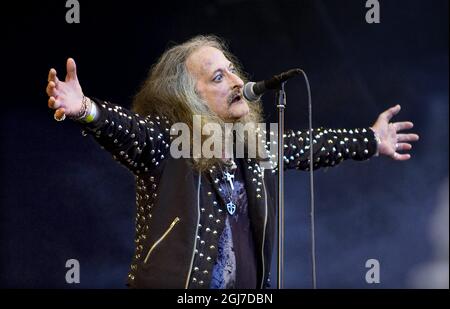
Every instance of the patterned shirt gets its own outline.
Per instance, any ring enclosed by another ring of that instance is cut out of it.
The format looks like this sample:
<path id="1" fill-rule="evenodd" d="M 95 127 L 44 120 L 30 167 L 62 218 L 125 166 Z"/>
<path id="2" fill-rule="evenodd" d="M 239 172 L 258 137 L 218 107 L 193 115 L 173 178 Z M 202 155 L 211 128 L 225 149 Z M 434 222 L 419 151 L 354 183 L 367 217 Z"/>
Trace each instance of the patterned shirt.
<path id="1" fill-rule="evenodd" d="M 257 278 L 256 267 L 257 263 L 255 247 L 248 209 L 248 203 L 246 190 L 244 184 L 245 183 L 239 167 L 235 171 L 233 183 L 233 191 L 229 182 L 224 180 L 219 184 L 222 191 L 222 197 L 226 204 L 229 202 L 229 195 L 232 190 L 232 200 L 236 207 L 234 215 L 228 214 L 225 223 L 225 227 L 219 239 L 218 250 L 218 256 L 213 268 L 212 277 L 210 288 L 216 288 L 220 289 L 231 288 L 242 289 L 249 288 L 253 289 L 257 287 Z"/>

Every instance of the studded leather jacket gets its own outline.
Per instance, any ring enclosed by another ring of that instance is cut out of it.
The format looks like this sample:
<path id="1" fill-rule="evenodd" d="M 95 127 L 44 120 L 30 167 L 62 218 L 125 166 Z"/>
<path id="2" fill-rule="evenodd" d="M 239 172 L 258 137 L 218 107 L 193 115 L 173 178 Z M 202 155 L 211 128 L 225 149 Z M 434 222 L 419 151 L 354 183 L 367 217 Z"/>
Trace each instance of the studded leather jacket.
<path id="1" fill-rule="evenodd" d="M 222 232 L 227 213 L 224 202 L 220 197 L 218 183 L 218 171 L 214 168 L 199 174 L 192 166 L 189 159 L 175 159 L 170 156 L 170 123 L 165 117 L 153 116 L 142 117 L 118 105 L 95 99 L 99 110 L 99 118 L 93 123 L 83 125 L 83 131 L 92 136 L 118 161 L 125 166 L 135 175 L 137 212 L 136 221 L 135 251 L 127 281 L 128 286 L 136 288 L 208 288 L 211 281 L 211 272 L 217 256 L 218 239 Z M 243 174 L 247 192 L 249 214 L 257 250 L 257 280 L 259 288 L 264 288 L 268 285 L 276 221 L 277 184 L 276 169 L 263 169 L 257 159 L 242 159 Z M 377 142 L 372 130 L 368 128 L 350 129 L 314 129 L 313 151 L 314 168 L 334 166 L 347 159 L 366 160 L 377 152 Z M 309 131 L 285 131 L 285 148 L 284 157 L 286 169 L 309 170 Z"/>

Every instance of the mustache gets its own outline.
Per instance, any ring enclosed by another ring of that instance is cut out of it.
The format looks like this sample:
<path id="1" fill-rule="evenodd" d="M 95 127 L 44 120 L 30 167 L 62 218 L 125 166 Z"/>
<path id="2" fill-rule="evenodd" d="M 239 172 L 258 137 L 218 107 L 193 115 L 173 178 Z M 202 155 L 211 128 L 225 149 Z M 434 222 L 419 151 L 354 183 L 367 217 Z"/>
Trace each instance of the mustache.
<path id="1" fill-rule="evenodd" d="M 241 99 L 243 97 L 242 92 L 241 90 L 234 90 L 228 97 L 227 101 L 230 106 L 232 102 L 237 98 Z"/>

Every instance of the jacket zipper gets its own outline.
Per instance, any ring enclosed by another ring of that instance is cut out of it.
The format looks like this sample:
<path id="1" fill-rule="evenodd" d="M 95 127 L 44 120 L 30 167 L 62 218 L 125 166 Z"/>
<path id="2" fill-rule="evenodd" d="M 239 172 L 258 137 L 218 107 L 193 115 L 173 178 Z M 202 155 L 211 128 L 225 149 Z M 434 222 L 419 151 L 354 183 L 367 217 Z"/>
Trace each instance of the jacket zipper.
<path id="1" fill-rule="evenodd" d="M 165 232 L 152 246 L 149 250 L 144 260 L 144 263 L 147 263 L 148 259 L 149 259 L 150 255 L 155 249 L 159 244 L 159 243 L 163 241 L 164 239 L 171 231 L 180 220 L 180 218 L 178 217 L 176 217 Z"/>
<path id="2" fill-rule="evenodd" d="M 264 220 L 263 237 L 261 252 L 262 258 L 262 279 L 260 287 L 262 290 L 264 286 L 265 272 L 265 267 L 264 250 L 265 238 L 267 219 L 267 192 L 264 177 L 264 169 L 263 167 L 261 172 L 262 178 L 262 180 L 264 189 L 265 207 L 265 216 Z"/>
<path id="3" fill-rule="evenodd" d="M 198 230 L 200 221 L 200 197 L 201 177 L 201 173 L 199 173 L 198 181 L 197 198 L 197 220 L 196 231 L 194 235 L 194 244 L 192 252 L 191 260 L 185 284 L 185 289 L 188 289 L 190 276 L 192 271 L 193 261 L 194 263 L 195 252 L 197 241 Z"/>

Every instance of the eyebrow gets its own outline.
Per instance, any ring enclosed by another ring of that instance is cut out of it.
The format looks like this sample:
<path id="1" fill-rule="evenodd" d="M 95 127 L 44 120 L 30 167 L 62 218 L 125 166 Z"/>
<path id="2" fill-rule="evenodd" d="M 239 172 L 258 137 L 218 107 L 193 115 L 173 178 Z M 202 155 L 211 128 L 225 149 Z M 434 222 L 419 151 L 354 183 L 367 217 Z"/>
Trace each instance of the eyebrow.
<path id="1" fill-rule="evenodd" d="M 220 69 L 218 69 L 214 71 L 211 75 L 214 76 L 217 72 L 221 72 L 224 70 Z M 228 68 L 234 67 L 233 63 L 231 61 L 228 66 Z"/>

